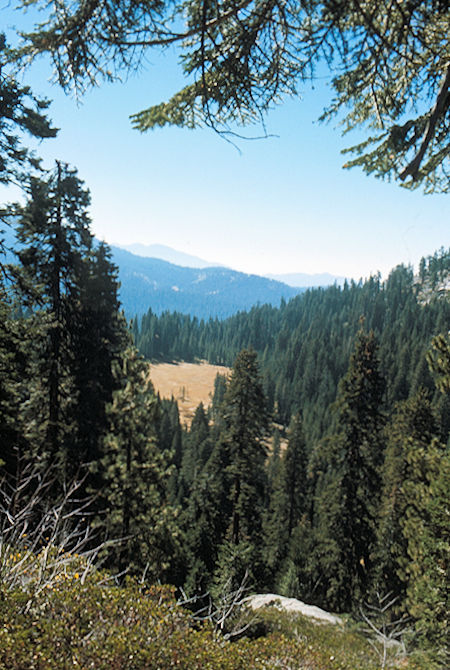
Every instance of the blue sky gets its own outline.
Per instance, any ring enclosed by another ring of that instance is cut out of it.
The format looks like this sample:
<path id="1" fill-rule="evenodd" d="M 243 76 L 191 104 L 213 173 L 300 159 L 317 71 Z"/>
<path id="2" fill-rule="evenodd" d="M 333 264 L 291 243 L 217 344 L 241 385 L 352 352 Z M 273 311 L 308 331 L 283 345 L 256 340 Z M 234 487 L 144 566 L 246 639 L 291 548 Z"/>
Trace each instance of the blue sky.
<path id="1" fill-rule="evenodd" d="M 56 158 L 74 165 L 92 193 L 92 232 L 109 243 L 163 244 L 242 271 L 260 274 L 294 272 L 329 272 L 359 279 L 379 270 L 384 275 L 399 262 L 417 264 L 420 258 L 450 244 L 450 203 L 448 195 L 425 196 L 364 175 L 357 170 L 343 170 L 341 150 L 359 138 L 341 137 L 339 128 L 315 121 L 330 97 L 326 77 L 318 82 L 314 89 L 305 90 L 301 100 L 291 100 L 269 113 L 267 127 L 276 137 L 259 141 L 239 142 L 240 153 L 211 130 L 158 129 L 142 135 L 130 127 L 129 115 L 167 98 L 184 84 L 173 51 L 153 55 L 144 70 L 124 83 L 106 84 L 87 93 L 80 103 L 50 84 L 51 68 L 44 59 L 22 78 L 38 94 L 54 99 L 49 114 L 60 131 L 58 139 L 45 141 L 37 149 L 48 167 Z M 9 24 L 15 22 L 9 9 L 2 11 Z M 257 127 L 248 133 L 259 134 Z"/>

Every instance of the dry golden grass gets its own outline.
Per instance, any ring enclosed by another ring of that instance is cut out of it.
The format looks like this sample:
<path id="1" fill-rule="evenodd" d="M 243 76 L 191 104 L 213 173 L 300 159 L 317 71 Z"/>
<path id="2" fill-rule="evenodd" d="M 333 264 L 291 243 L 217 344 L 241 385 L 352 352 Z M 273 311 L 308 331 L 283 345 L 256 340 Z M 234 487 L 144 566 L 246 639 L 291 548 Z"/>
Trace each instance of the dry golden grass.
<path id="1" fill-rule="evenodd" d="M 201 401 L 205 407 L 210 405 L 214 388 L 214 381 L 217 374 L 228 375 L 229 368 L 210 364 L 203 362 L 197 364 L 183 363 L 173 363 L 151 364 L 150 369 L 150 376 L 156 391 L 164 398 L 174 397 L 178 402 L 181 423 L 185 423 L 190 426 L 195 410 Z"/>

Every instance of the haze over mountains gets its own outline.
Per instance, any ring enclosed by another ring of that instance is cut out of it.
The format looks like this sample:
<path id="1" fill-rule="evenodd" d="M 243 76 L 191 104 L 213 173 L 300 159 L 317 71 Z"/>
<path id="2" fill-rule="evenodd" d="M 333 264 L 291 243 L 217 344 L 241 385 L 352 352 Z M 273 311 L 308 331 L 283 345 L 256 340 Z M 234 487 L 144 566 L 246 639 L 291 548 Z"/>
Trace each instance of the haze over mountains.
<path id="1" fill-rule="evenodd" d="M 221 267 L 221 264 L 207 261 L 198 257 L 179 251 L 165 245 L 156 244 L 146 245 L 137 243 L 126 245 L 114 245 L 120 248 L 130 252 L 138 256 L 149 258 L 155 258 L 166 261 L 179 266 L 200 269 L 208 267 Z"/>
<path id="2" fill-rule="evenodd" d="M 195 317 L 207 319 L 211 317 L 225 318 L 239 311 L 246 311 L 259 304 L 278 306 L 283 299 L 288 300 L 311 286 L 326 286 L 342 279 L 328 275 L 283 275 L 278 278 L 247 274 L 213 264 L 205 260 L 173 249 L 163 245 L 151 245 L 131 244 L 125 249 L 118 246 L 111 246 L 113 262 L 117 265 L 120 284 L 120 299 L 127 318 L 144 315 L 150 308 L 157 315 L 165 311 L 175 311 Z M 7 227 L 2 234 L 6 249 L 14 249 L 17 245 L 13 231 Z M 15 263 L 16 259 L 11 251 L 7 251 L 4 262 Z"/>
<path id="3" fill-rule="evenodd" d="M 282 299 L 288 300 L 306 289 L 291 287 L 275 280 L 239 272 L 223 267 L 211 267 L 195 268 L 177 265 L 160 259 L 137 256 L 123 249 L 112 246 L 112 260 L 119 268 L 120 298 L 128 318 L 146 313 L 151 308 L 154 313 L 159 314 L 165 311 L 175 311 L 201 318 L 217 317 L 224 318 L 240 311 L 245 311 L 258 304 L 270 304 L 278 307 Z"/>
<path id="4" fill-rule="evenodd" d="M 288 273 L 284 274 L 269 274 L 264 276 L 282 282 L 290 286 L 295 287 L 307 288 L 314 287 L 326 287 L 334 284 L 343 285 L 346 278 L 341 276 L 336 276 L 329 273 L 305 274 L 307 273 Z"/>
<path id="5" fill-rule="evenodd" d="M 235 271 L 162 245 L 151 245 L 131 244 L 122 246 L 112 246 L 113 258 L 119 269 L 119 276 L 121 284 L 120 295 L 127 316 L 141 315 L 150 309 L 159 315 L 163 311 L 177 311 L 201 318 L 217 317 L 224 318 L 240 311 L 247 310 L 257 304 L 279 305 L 282 298 L 287 300 L 312 286 L 325 286 L 343 282 L 344 278 L 326 274 L 309 275 L 302 273 L 263 277 Z"/>
<path id="6" fill-rule="evenodd" d="M 114 245 L 136 255 L 149 258 L 157 258 L 180 266 L 200 269 L 208 267 L 226 267 L 219 263 L 207 261 L 206 260 L 174 249 L 165 245 L 156 244 L 148 245 L 135 243 L 127 245 Z M 336 276 L 329 273 L 322 273 L 310 274 L 297 272 L 299 273 L 273 274 L 265 274 L 264 277 L 287 284 L 292 287 L 298 288 L 328 286 L 336 283 L 339 285 L 344 284 L 345 278 L 340 276 Z"/>
<path id="7" fill-rule="evenodd" d="M 131 244 L 120 246 L 112 246 L 113 259 L 119 269 L 119 277 L 121 284 L 120 296 L 127 316 L 141 315 L 151 308 L 157 315 L 164 311 L 177 311 L 201 318 L 217 317 L 224 318 L 237 312 L 247 310 L 257 304 L 279 305 L 282 299 L 287 300 L 312 286 L 325 286 L 343 282 L 344 278 L 326 274 L 309 275 L 302 273 L 263 277 L 236 271 L 162 245 L 151 245 Z"/>

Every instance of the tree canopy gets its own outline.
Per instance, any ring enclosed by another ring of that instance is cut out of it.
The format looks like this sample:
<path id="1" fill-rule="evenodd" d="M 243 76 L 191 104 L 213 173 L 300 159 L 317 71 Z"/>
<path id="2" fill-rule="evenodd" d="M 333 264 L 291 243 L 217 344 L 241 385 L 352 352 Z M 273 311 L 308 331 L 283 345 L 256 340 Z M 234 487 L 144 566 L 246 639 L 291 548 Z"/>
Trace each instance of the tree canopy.
<path id="1" fill-rule="evenodd" d="M 443 0 L 188 0 L 184 2 L 120 0 L 49 0 L 17 0 L 18 7 L 40 10 L 41 22 L 22 36 L 22 45 L 13 55 L 25 64 L 46 51 L 52 57 L 57 80 L 65 90 L 74 87 L 81 91 L 103 79 L 112 80 L 143 65 L 149 49 L 179 45 L 181 65 L 188 83 L 169 100 L 132 115 L 133 125 L 141 131 L 170 124 L 192 128 L 205 124 L 225 133 L 240 125 L 263 121 L 268 109 L 286 97 L 301 94 L 304 83 L 329 71 L 335 96 L 321 118 L 325 121 L 337 115 L 344 132 L 363 128 L 367 138 L 347 150 L 353 155 L 344 167 L 360 166 L 364 171 L 381 178 L 394 179 L 413 189 L 421 184 L 426 192 L 448 192 L 448 174 L 450 106 L 450 10 Z"/>
<path id="2" fill-rule="evenodd" d="M 39 159 L 23 143 L 25 137 L 33 138 L 38 140 L 55 137 L 58 129 L 53 128 L 45 113 L 50 102 L 37 99 L 28 86 L 22 86 L 14 77 L 8 67 L 6 40 L 4 34 L 0 32 L 0 184 L 23 182 L 28 177 L 29 173 L 39 168 Z"/>

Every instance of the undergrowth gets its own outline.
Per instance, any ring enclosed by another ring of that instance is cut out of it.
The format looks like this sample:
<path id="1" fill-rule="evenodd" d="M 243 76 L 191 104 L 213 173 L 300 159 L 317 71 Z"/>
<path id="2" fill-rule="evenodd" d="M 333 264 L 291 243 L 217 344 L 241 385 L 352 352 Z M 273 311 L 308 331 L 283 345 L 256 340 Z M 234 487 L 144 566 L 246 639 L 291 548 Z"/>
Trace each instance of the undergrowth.
<path id="1" fill-rule="evenodd" d="M 103 572 L 84 572 L 83 558 L 74 557 L 68 569 L 43 589 L 33 589 L 32 566 L 29 580 L 22 581 L 20 588 L 7 589 L 4 582 L 0 587 L 0 670 L 59 670 L 66 668 L 105 670 L 165 670 L 173 667 L 182 670 L 241 670 L 275 668 L 286 670 L 374 670 L 380 667 L 376 654 L 363 636 L 347 627 L 319 625 L 300 615 L 283 613 L 270 607 L 258 613 L 258 638 L 243 637 L 235 642 L 226 641 L 209 622 L 199 624 L 190 613 L 177 604 L 172 587 L 146 586 L 128 578 L 123 586 L 114 585 Z M 403 660 L 400 667 L 415 668 L 421 667 Z M 18 560 L 12 552 L 11 560 L 13 564 Z"/>

